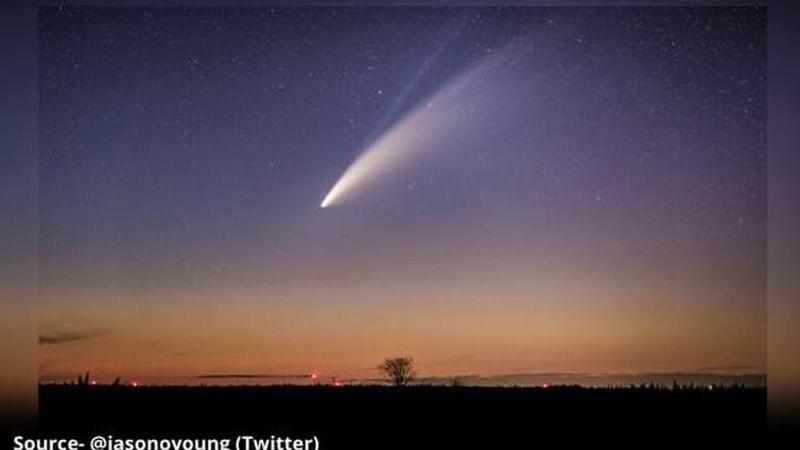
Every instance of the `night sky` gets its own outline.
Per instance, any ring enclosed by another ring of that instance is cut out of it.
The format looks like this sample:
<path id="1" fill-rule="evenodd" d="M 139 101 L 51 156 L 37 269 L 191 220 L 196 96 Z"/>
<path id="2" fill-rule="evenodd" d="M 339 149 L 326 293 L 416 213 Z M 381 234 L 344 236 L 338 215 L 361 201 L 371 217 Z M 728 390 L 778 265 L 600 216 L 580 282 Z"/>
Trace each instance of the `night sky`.
<path id="1" fill-rule="evenodd" d="M 42 8 L 40 18 L 40 69 L 41 371 L 44 379 L 60 379 L 86 369 L 110 378 L 119 374 L 159 383 L 218 373 L 306 374 L 360 378 L 376 376 L 374 368 L 385 356 L 414 355 L 421 374 L 436 375 L 537 372 L 764 371 L 766 364 L 766 12 L 755 8 L 319 8 Z M 319 205 L 349 168 L 365 175 L 329 207 Z"/>

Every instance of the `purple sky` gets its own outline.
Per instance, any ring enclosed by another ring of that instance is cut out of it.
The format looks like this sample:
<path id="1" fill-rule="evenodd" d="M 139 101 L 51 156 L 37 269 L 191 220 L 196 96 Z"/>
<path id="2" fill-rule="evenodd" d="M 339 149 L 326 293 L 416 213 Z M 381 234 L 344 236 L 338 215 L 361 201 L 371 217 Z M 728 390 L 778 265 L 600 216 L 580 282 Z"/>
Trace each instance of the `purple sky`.
<path id="1" fill-rule="evenodd" d="M 43 8 L 40 19 L 40 170 L 42 331 L 54 337 L 42 351 L 42 376 L 65 376 L 88 367 L 107 377 L 122 372 L 142 377 L 177 377 L 203 373 L 324 373 L 366 377 L 385 355 L 414 354 L 422 371 L 433 375 L 533 371 L 641 371 L 725 367 L 765 368 L 766 72 L 766 11 L 753 8 L 455 8 L 259 8 L 245 9 Z M 394 130 L 396 143 L 431 134 L 419 156 L 358 189 L 336 208 L 319 209 L 322 198 L 362 151 Z M 410 121 L 415 110 L 467 78 L 433 115 Z"/>

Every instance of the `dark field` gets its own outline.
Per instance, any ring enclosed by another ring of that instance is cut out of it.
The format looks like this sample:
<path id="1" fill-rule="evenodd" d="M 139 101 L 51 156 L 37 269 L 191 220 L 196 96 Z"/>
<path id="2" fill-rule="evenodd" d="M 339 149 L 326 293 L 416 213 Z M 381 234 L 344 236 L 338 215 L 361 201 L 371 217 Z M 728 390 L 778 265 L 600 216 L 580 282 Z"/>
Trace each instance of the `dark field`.
<path id="1" fill-rule="evenodd" d="M 269 387 L 126 387 L 49 385 L 40 388 L 40 434 L 84 436 L 108 433 L 123 437 L 186 436 L 222 437 L 249 434 L 266 437 L 288 435 L 299 438 L 317 435 L 323 448 L 474 448 L 535 448 L 541 442 L 598 442 L 640 444 L 705 442 L 722 443 L 741 443 L 763 438 L 766 431 L 766 390 L 758 388 L 696 389 L 679 390 L 634 388 L 592 389 L 573 387 L 527 388 L 438 387 L 419 386 L 396 388 L 370 386 L 318 387 L 273 386 Z"/>

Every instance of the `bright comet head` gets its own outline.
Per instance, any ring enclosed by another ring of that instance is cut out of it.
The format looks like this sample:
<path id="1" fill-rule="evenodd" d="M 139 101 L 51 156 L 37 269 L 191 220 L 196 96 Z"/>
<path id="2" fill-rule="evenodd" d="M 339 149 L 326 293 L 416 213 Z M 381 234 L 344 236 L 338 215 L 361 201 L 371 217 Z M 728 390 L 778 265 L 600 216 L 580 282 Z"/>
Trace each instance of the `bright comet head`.
<path id="1" fill-rule="evenodd" d="M 320 208 L 326 208 L 332 205 L 334 201 L 341 191 L 342 187 L 343 180 L 347 177 L 343 176 L 331 189 L 324 198 L 320 205 Z"/>

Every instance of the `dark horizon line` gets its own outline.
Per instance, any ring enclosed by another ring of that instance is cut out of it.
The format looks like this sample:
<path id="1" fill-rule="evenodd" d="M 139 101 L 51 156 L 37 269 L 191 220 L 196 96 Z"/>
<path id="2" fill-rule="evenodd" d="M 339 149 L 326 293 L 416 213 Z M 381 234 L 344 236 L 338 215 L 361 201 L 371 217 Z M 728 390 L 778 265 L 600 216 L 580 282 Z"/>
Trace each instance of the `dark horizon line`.
<path id="1" fill-rule="evenodd" d="M 767 371 L 757 372 L 736 373 L 714 372 L 680 371 L 668 372 L 621 372 L 617 373 L 609 372 L 603 373 L 581 372 L 538 372 L 508 373 L 488 375 L 470 374 L 421 376 L 415 379 L 419 382 L 430 382 L 460 380 L 477 380 L 482 381 L 513 378 L 531 377 L 576 378 L 596 379 L 609 378 L 678 377 L 713 377 L 731 379 L 738 379 L 767 378 Z M 230 379 L 309 379 L 313 373 L 303 374 L 260 374 L 232 373 L 230 374 L 204 374 L 192 376 L 175 376 L 166 378 L 181 379 L 217 379 L 221 380 Z M 370 383 L 385 382 L 385 379 L 378 377 L 370 378 L 341 378 L 340 381 L 349 383 L 364 382 Z M 40 381 L 69 380 L 74 376 L 47 376 L 40 377 Z M 320 375 L 320 380 L 332 378 L 338 378 L 334 375 Z"/>
<path id="2" fill-rule="evenodd" d="M 416 380 L 436 380 L 465 379 L 494 379 L 498 378 L 543 376 L 560 377 L 584 377 L 588 378 L 621 377 L 668 376 L 723 377 L 767 377 L 767 372 L 728 373 L 722 372 L 681 371 L 671 372 L 610 372 L 604 373 L 582 372 L 538 372 L 506 373 L 489 375 L 471 374 L 444 375 L 438 376 L 421 376 Z M 207 374 L 196 376 L 197 379 L 303 379 L 311 377 L 313 373 L 303 374 L 242 374 Z M 385 381 L 382 377 L 366 378 L 344 379 L 340 381 L 355 381 L 374 382 Z M 334 375 L 320 377 L 325 378 L 336 377 Z"/>
<path id="3" fill-rule="evenodd" d="M 280 374 L 252 374 L 234 373 L 232 374 L 205 374 L 196 376 L 197 379 L 234 379 L 238 378 L 251 379 L 261 378 L 266 379 L 291 378 L 308 378 L 313 374 L 288 374 L 284 375 Z"/>

